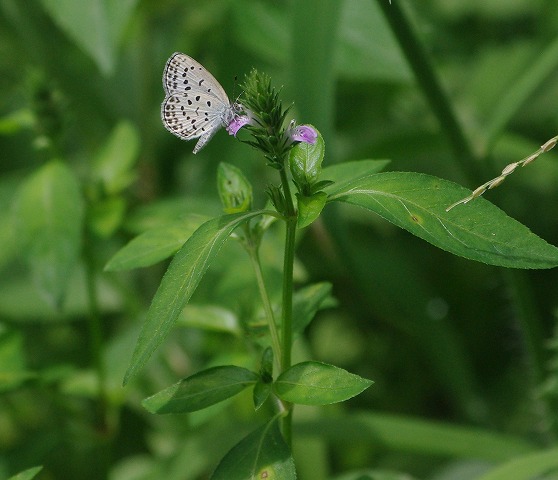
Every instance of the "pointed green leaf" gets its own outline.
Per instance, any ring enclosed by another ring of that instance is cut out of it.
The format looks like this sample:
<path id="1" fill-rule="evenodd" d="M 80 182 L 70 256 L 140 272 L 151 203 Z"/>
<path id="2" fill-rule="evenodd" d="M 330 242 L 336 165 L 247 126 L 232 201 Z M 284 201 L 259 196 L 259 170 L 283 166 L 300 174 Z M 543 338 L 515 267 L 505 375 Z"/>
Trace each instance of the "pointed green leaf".
<path id="1" fill-rule="evenodd" d="M 259 378 L 257 374 L 244 368 L 230 365 L 214 367 L 197 373 L 171 386 L 144 400 L 141 404 L 152 413 L 164 414 L 169 413 L 183 413 L 197 411 L 211 406 L 235 395 L 251 385 L 255 384 Z"/>
<path id="2" fill-rule="evenodd" d="M 442 249 L 459 256 L 493 265 L 516 268 L 550 268 L 558 265 L 558 249 L 534 234 L 527 228 L 481 197 L 447 212 L 446 208 L 457 200 L 466 197 L 470 192 L 454 183 L 424 174 L 405 172 L 387 172 L 368 176 L 339 186 L 331 191 L 329 199 L 357 205 L 376 213 L 385 219 Z"/>
<path id="3" fill-rule="evenodd" d="M 263 211 L 250 212 L 223 216 L 210 220 L 199 227 L 196 231 L 186 242 L 173 259 L 156 293 L 149 310 L 124 379 L 124 385 L 143 367 L 157 347 L 162 343 L 174 325 L 178 316 L 199 284 L 209 265 L 229 236 L 238 225 L 256 216 L 261 215 Z"/>
<path id="4" fill-rule="evenodd" d="M 115 271 L 128 270 L 152 265 L 161 261 L 176 253 L 193 233 L 208 218 L 198 215 L 190 215 L 182 219 L 170 222 L 166 225 L 158 226 L 143 233 L 136 237 L 114 255 L 106 265 L 104 270 L 111 271 Z"/>
<path id="5" fill-rule="evenodd" d="M 289 449 L 280 432 L 277 419 L 273 419 L 272 421 L 256 430 L 247 436 L 226 454 L 211 477 L 211 480 L 240 480 L 253 479 L 282 480 L 296 480 L 296 473 L 293 459 Z"/>
<path id="6" fill-rule="evenodd" d="M 66 289 L 68 281 L 79 257 L 83 224 L 84 207 L 79 184 L 72 171 L 59 161 L 52 161 L 35 172 L 19 189 L 14 207 L 16 234 L 23 253 L 31 269 L 39 288 L 55 306 L 61 302 Z"/>
<path id="7" fill-rule="evenodd" d="M 272 391 L 272 383 L 265 383 L 259 380 L 254 387 L 253 394 L 253 401 L 255 410 L 257 410 L 264 404 L 267 399 Z"/>
<path id="8" fill-rule="evenodd" d="M 8 480 L 31 480 L 36 477 L 37 474 L 41 471 L 43 467 L 41 466 L 36 466 L 38 467 L 33 467 L 19 473 L 9 478 Z"/>
<path id="9" fill-rule="evenodd" d="M 310 405 L 324 405 L 344 401 L 357 395 L 370 386 L 373 382 L 334 366 L 318 362 L 310 361 L 297 364 L 282 373 L 274 383 L 274 392 L 283 400 L 297 404 Z"/>
<path id="10" fill-rule="evenodd" d="M 297 228 L 303 228 L 309 225 L 318 218 L 326 203 L 327 199 L 327 194 L 324 192 L 318 192 L 310 196 L 304 196 L 298 193 L 296 194 L 298 211 Z"/>

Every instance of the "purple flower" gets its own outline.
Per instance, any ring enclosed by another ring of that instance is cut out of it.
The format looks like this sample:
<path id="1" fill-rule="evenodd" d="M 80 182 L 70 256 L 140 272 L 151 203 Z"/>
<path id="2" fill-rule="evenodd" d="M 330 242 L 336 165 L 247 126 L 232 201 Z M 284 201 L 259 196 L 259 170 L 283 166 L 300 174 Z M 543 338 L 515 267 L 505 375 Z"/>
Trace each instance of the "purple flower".
<path id="1" fill-rule="evenodd" d="M 237 132 L 244 126 L 251 123 L 251 119 L 248 115 L 244 115 L 240 116 L 239 115 L 235 115 L 231 122 L 226 126 L 226 129 L 229 134 L 236 137 Z"/>
<path id="2" fill-rule="evenodd" d="M 299 125 L 294 128 L 290 130 L 290 136 L 293 141 L 309 143 L 314 145 L 317 139 L 318 135 L 315 129 L 308 125 Z"/>

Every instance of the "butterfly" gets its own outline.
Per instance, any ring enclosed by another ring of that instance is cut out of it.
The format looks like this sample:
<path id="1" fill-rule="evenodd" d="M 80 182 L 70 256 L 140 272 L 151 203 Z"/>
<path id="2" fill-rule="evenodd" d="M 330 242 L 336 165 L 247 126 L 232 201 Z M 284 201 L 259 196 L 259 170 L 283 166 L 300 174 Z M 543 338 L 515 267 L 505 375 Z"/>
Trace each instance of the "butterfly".
<path id="1" fill-rule="evenodd" d="M 220 128 L 228 126 L 235 117 L 235 107 L 230 101 L 224 89 L 213 76 L 202 65 L 192 58 L 182 53 L 177 52 L 170 57 L 165 66 L 163 76 L 163 84 L 165 96 L 161 106 L 161 118 L 164 125 L 169 131 L 181 139 L 186 140 L 199 139 L 194 148 L 193 153 L 200 151 Z"/>

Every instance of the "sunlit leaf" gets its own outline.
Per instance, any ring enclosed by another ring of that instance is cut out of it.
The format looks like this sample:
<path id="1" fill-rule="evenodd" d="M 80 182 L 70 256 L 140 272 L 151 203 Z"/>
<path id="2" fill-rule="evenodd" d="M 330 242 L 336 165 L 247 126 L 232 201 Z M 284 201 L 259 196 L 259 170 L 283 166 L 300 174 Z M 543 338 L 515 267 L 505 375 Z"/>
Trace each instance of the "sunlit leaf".
<path id="1" fill-rule="evenodd" d="M 489 264 L 515 268 L 550 268 L 558 265 L 558 249 L 534 234 L 526 227 L 508 216 L 498 208 L 483 198 L 479 198 L 446 212 L 446 208 L 457 200 L 468 195 L 469 191 L 451 182 L 424 174 L 405 172 L 387 172 L 368 176 L 331 189 L 330 199 L 353 204 L 374 212 L 387 220 L 442 249 L 457 255 Z"/>
<path id="2" fill-rule="evenodd" d="M 324 405 L 344 401 L 357 395 L 370 386 L 373 382 L 334 366 L 319 362 L 309 361 L 294 365 L 281 374 L 274 383 L 273 387 L 276 394 L 282 399 L 296 404 L 311 405 Z"/>

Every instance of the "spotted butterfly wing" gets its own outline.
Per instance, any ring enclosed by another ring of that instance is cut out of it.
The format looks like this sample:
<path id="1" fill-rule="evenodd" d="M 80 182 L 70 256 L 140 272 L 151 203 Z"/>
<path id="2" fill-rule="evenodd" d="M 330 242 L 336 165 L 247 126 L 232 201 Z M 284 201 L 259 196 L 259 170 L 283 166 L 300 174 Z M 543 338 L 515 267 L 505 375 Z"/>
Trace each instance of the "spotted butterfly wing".
<path id="1" fill-rule="evenodd" d="M 176 52 L 170 57 L 166 64 L 163 75 L 163 85 L 166 95 L 161 107 L 161 117 L 164 125 L 172 133 L 181 139 L 188 140 L 199 138 L 193 150 L 194 154 L 201 150 L 221 126 L 227 126 L 234 117 L 234 111 L 225 91 L 215 78 L 198 62 L 185 54 Z"/>

